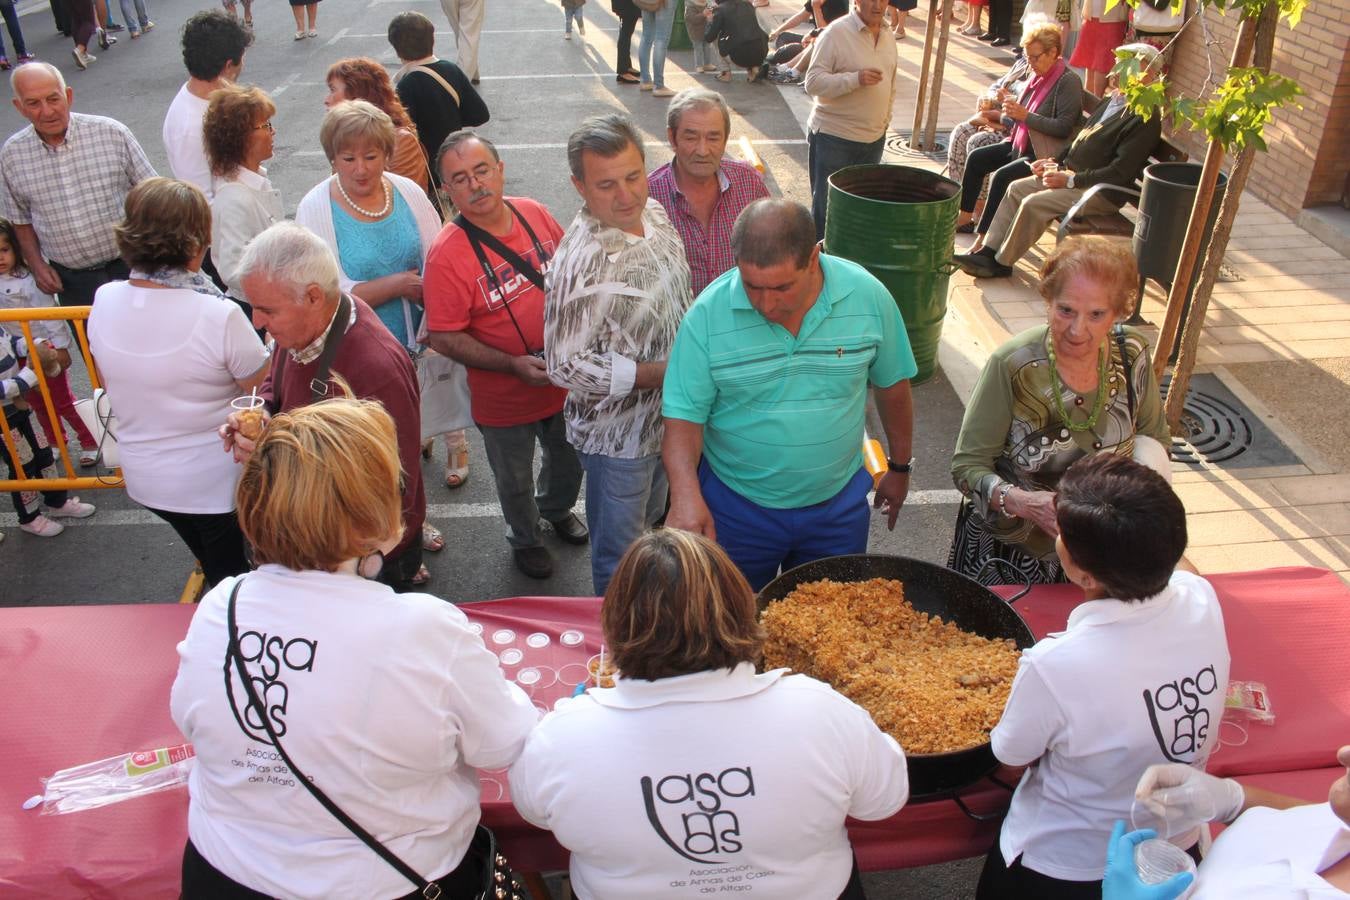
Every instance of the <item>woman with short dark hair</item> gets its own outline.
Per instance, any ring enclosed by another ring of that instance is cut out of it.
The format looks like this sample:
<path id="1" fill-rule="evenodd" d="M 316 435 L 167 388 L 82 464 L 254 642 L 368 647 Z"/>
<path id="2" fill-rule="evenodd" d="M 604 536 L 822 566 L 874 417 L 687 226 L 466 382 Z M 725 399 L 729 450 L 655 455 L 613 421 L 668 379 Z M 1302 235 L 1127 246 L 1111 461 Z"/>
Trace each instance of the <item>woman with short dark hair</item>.
<path id="1" fill-rule="evenodd" d="M 614 688 L 593 689 L 557 708 L 531 735 L 510 774 L 512 800 L 525 819 L 550 831 L 571 853 L 571 882 L 579 897 L 655 898 L 672 896 L 672 884 L 689 880 L 689 871 L 734 861 L 736 873 L 767 897 L 860 898 L 861 884 L 844 825 L 846 816 L 873 821 L 893 815 L 909 796 L 906 763 L 899 745 L 876 727 L 868 713 L 823 683 L 782 669 L 756 674 L 762 639 L 754 595 L 741 572 L 715 543 L 687 532 L 664 528 L 641 536 L 623 557 L 609 583 L 600 614 L 608 651 L 620 671 Z"/>
<path id="2" fill-rule="evenodd" d="M 204 194 L 192 184 L 156 176 L 138 183 L 127 196 L 124 221 L 114 228 L 120 252 L 131 270 L 129 280 L 109 283 L 98 289 L 88 323 L 90 345 L 117 418 L 117 442 L 128 495 L 169 523 L 200 562 L 208 584 L 248 570 L 243 538 L 234 511 L 234 489 L 239 469 L 220 448 L 217 428 L 229 413 L 231 400 L 260 385 L 268 369 L 269 356 L 245 315 L 200 270 L 212 236 L 211 212 Z"/>

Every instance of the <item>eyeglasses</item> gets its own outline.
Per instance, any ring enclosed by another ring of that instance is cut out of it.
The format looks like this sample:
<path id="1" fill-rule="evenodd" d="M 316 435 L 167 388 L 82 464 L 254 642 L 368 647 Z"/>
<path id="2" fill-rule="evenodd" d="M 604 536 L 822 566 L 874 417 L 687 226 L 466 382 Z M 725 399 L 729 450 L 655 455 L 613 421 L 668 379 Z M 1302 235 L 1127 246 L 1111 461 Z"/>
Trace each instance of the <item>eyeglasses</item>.
<path id="1" fill-rule="evenodd" d="M 497 168 L 481 163 L 470 172 L 457 174 L 449 180 L 449 185 L 454 188 L 461 189 L 468 187 L 471 181 L 480 184 L 487 184 L 498 172 Z"/>
<path id="2" fill-rule="evenodd" d="M 275 128 L 272 121 L 269 120 L 257 126 L 256 125 L 254 130 L 265 130 L 269 132 L 275 133 Z"/>
<path id="3" fill-rule="evenodd" d="M 1033 54 L 1028 49 L 1025 53 L 1028 62 L 1034 62 L 1038 60 L 1049 53 L 1051 51 L 1045 50 L 1041 50 L 1043 51 Z"/>

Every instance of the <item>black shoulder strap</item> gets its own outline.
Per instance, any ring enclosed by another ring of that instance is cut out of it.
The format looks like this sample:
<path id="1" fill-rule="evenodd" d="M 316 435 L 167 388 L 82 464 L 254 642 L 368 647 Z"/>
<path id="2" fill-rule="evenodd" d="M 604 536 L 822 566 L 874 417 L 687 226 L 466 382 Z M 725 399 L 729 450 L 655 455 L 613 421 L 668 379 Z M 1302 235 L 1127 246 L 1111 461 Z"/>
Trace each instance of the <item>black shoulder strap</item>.
<path id="1" fill-rule="evenodd" d="M 330 327 L 312 379 L 310 383 L 311 395 L 311 402 L 317 403 L 328 396 L 328 380 L 332 363 L 348 329 L 351 316 L 353 302 L 346 294 L 342 294 L 334 319 Z"/>
<path id="2" fill-rule="evenodd" d="M 1123 324 L 1117 323 L 1113 328 L 1114 337 L 1121 357 L 1127 394 L 1127 401 L 1131 422 L 1135 422 L 1136 396 L 1132 376 L 1133 361 L 1128 357 L 1125 331 Z"/>
<path id="3" fill-rule="evenodd" d="M 535 267 L 489 232 L 470 222 L 460 213 L 455 219 L 455 224 L 464 230 L 485 272 L 493 272 L 482 251 L 482 245 L 486 245 L 540 289 L 544 291 L 544 277 Z M 548 260 L 542 245 L 526 219 L 507 200 L 506 205 L 511 211 L 516 220 L 520 222 L 530 239 L 541 265 Z M 491 274 L 492 281 L 496 281 L 495 274 Z"/>
<path id="4" fill-rule="evenodd" d="M 237 674 L 245 689 L 249 703 L 256 710 L 270 741 L 295 777 L 328 812 L 386 862 L 416 886 L 426 900 L 437 900 L 442 894 L 440 885 L 426 880 L 343 811 L 298 768 L 281 744 L 262 701 L 258 695 L 239 648 L 239 640 L 236 616 L 236 600 L 245 578 L 241 576 L 236 582 L 229 597 L 227 612 L 229 640 L 226 656 L 233 661 Z"/>

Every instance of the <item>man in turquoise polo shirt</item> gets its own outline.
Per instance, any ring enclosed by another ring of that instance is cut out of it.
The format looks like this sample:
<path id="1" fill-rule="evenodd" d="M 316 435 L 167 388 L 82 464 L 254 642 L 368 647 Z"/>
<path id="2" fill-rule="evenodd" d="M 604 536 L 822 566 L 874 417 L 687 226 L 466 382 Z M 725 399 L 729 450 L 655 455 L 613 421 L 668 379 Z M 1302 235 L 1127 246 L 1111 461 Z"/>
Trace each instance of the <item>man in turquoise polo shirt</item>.
<path id="1" fill-rule="evenodd" d="M 829 555 L 866 552 L 869 518 L 866 496 L 873 483 L 861 458 L 867 389 L 871 385 L 889 449 L 890 469 L 877 487 L 874 505 L 885 512 L 891 530 L 908 491 L 912 438 L 912 399 L 909 380 L 917 370 L 898 309 L 883 285 L 856 263 L 820 253 L 810 210 L 784 199 L 760 199 L 745 209 L 734 226 L 731 240 L 736 266 L 711 283 L 689 309 L 679 328 L 665 377 L 662 408 L 666 429 L 661 451 L 671 490 L 667 524 L 718 540 L 757 591 L 782 570 Z"/>

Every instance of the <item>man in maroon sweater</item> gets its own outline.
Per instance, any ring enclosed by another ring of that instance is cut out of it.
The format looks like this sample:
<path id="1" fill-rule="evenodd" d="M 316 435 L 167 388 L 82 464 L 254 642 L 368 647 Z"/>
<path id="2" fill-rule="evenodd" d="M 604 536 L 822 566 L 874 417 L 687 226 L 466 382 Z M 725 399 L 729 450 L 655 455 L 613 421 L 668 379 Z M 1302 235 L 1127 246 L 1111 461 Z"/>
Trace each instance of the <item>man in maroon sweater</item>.
<path id="1" fill-rule="evenodd" d="M 426 505 L 420 462 L 420 404 L 416 374 L 409 355 L 363 300 L 347 296 L 347 317 L 337 321 L 343 298 L 338 287 L 338 265 L 324 242 L 300 225 L 284 221 L 268 228 L 250 242 L 239 267 L 243 289 L 252 306 L 254 327 L 266 330 L 276 343 L 270 372 L 260 391 L 269 413 L 283 412 L 324 398 L 343 395 L 335 380 L 341 377 L 356 398 L 380 401 L 395 421 L 405 482 L 403 501 L 404 536 L 400 544 L 387 555 L 380 580 L 401 591 L 419 586 L 430 577 L 421 563 L 421 537 Z M 254 444 L 238 432 L 238 413 L 232 413 L 221 432 L 226 445 L 241 463 L 252 451 Z M 341 329 L 342 335 L 326 377 L 318 379 L 321 354 L 334 329 Z"/>

